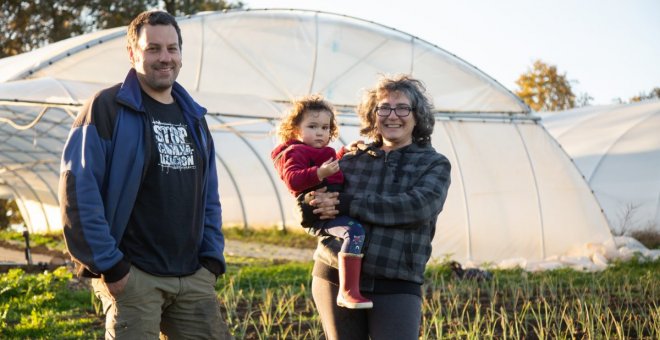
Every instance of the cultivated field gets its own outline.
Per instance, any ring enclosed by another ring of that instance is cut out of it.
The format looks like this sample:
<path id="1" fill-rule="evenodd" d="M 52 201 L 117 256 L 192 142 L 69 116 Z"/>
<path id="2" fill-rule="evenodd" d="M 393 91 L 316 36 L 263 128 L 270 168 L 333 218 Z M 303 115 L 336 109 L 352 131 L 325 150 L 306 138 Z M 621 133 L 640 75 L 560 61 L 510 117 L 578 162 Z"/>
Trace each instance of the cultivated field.
<path id="1" fill-rule="evenodd" d="M 423 318 L 420 339 L 660 339 L 660 261 L 648 262 L 635 260 L 625 263 L 615 263 L 603 272 L 589 273 L 565 269 L 531 274 L 520 270 L 494 271 L 491 280 L 479 282 L 456 279 L 447 265 L 440 264 L 429 266 L 424 293 Z M 293 262 L 237 257 L 228 257 L 228 272 L 218 281 L 216 288 L 228 325 L 237 339 L 323 339 L 322 329 L 316 314 L 310 291 L 311 262 Z M 69 267 L 60 267 L 52 272 L 28 274 L 19 269 L 0 274 L 0 339 L 103 339 L 103 319 L 99 304 L 89 290 L 89 281 L 75 279 Z M 56 241 L 53 248 L 62 249 Z"/>

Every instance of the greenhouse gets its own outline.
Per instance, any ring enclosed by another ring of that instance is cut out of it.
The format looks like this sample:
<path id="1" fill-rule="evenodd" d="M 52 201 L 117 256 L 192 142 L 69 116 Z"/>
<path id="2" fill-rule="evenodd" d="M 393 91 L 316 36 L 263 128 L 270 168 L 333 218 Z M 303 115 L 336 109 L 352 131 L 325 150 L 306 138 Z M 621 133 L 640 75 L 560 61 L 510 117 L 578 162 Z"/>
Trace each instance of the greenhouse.
<path id="1" fill-rule="evenodd" d="M 424 82 L 436 107 L 436 126 L 431 143 L 452 162 L 452 184 L 445 207 L 437 223 L 433 255 L 438 261 L 447 257 L 477 263 L 511 260 L 540 261 L 580 253 L 588 246 L 613 244 L 608 222 L 592 192 L 575 165 L 524 103 L 500 84 L 470 64 L 435 45 L 389 27 L 356 18 L 322 12 L 291 10 L 253 10 L 205 13 L 179 19 L 183 37 L 183 66 L 178 80 L 210 112 L 207 116 L 216 146 L 224 224 L 249 228 L 278 226 L 286 229 L 299 228 L 293 199 L 275 173 L 268 154 L 277 142 L 273 130 L 291 98 L 319 92 L 340 108 L 340 139 L 333 146 L 338 147 L 360 137 L 354 110 L 364 89 L 374 85 L 380 74 L 410 73 Z M 100 89 L 122 81 L 130 66 L 126 52 L 126 26 L 71 38 L 22 55 L 0 59 L 0 196 L 15 198 L 31 232 L 55 231 L 61 228 L 57 198 L 60 154 L 72 121 L 83 102 Z"/>
<path id="2" fill-rule="evenodd" d="M 660 230 L 660 132 L 660 100 L 649 100 L 636 103 L 592 106 L 543 115 L 543 124 L 567 152 L 592 188 L 609 221 L 613 231 L 619 234 L 629 233 L 636 230 Z"/>

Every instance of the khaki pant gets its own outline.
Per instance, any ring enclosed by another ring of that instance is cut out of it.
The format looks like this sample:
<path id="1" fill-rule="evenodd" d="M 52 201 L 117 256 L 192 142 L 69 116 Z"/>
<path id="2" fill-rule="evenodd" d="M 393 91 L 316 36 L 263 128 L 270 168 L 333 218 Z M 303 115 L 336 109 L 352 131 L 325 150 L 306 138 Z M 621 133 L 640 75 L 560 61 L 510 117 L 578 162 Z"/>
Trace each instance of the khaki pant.
<path id="1" fill-rule="evenodd" d="M 222 316 L 214 287 L 216 279 L 214 274 L 203 267 L 191 276 L 177 277 L 162 277 L 151 275 L 132 266 L 125 290 L 118 296 L 110 295 L 102 279 L 92 279 L 92 285 L 96 296 L 101 300 L 106 317 L 106 339 L 183 339 L 232 339 Z"/>

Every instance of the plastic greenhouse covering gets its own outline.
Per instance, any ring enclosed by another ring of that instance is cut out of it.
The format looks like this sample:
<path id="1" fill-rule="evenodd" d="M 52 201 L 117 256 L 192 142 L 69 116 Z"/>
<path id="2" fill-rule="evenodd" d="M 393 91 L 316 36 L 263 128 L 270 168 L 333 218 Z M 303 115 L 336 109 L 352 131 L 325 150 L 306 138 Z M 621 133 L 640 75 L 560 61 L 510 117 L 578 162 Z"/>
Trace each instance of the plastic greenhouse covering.
<path id="1" fill-rule="evenodd" d="M 615 233 L 625 233 L 637 230 L 660 230 L 660 100 L 649 100 L 637 103 L 587 107 L 543 115 L 543 124 L 568 153 L 593 190 Z"/>
<path id="2" fill-rule="evenodd" d="M 500 84 L 471 65 L 435 45 L 389 27 L 351 17 L 320 12 L 292 10 L 251 10 L 207 13 L 178 19 L 183 35 L 183 67 L 178 79 L 209 112 L 207 116 L 216 146 L 224 226 L 299 228 L 293 199 L 276 174 L 268 155 L 277 142 L 274 130 L 290 99 L 311 93 L 321 93 L 340 109 L 340 139 L 333 144 L 335 148 L 361 137 L 354 110 L 364 89 L 374 85 L 380 74 L 407 73 L 424 81 L 437 110 L 432 144 L 452 162 L 452 184 L 445 207 L 438 220 L 432 256 L 438 261 L 448 256 L 462 262 L 511 264 L 533 269 L 543 262 L 547 268 L 570 257 L 576 266 L 587 269 L 602 268 L 603 259 L 615 246 L 607 221 L 597 201 L 575 165 L 522 102 Z M 60 154 L 71 123 L 81 104 L 96 91 L 123 80 L 130 66 L 126 52 L 126 27 L 71 38 L 22 55 L 0 59 L 0 196 L 16 198 L 30 231 L 61 230 L 57 194 Z"/>

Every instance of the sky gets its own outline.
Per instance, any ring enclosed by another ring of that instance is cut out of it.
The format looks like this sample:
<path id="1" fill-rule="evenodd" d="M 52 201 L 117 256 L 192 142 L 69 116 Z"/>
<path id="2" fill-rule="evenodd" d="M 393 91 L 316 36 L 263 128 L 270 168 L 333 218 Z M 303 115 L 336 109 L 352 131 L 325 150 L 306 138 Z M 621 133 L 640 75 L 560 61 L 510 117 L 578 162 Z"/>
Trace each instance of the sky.
<path id="1" fill-rule="evenodd" d="M 648 93 L 655 87 L 660 87 L 660 1 L 656 0 L 403 0 L 242 0 L 246 8 L 285 8 L 314 10 L 347 15 L 389 26 L 422 39 L 455 55 L 481 70 L 512 91 L 517 90 L 516 79 L 531 68 L 535 60 L 539 59 L 548 64 L 555 65 L 560 73 L 566 75 L 576 95 L 586 93 L 593 98 L 590 104 L 599 105 L 610 104 L 620 99 L 625 101 L 643 92 Z"/>

